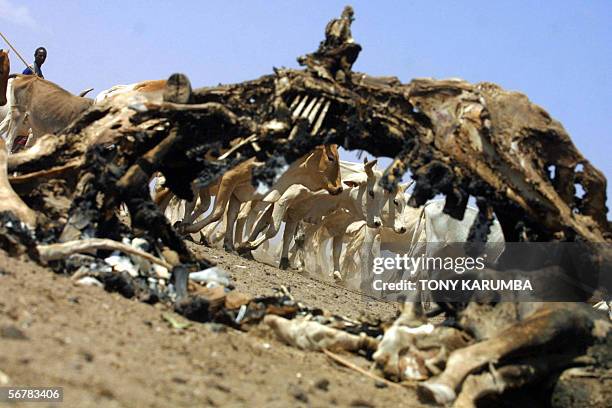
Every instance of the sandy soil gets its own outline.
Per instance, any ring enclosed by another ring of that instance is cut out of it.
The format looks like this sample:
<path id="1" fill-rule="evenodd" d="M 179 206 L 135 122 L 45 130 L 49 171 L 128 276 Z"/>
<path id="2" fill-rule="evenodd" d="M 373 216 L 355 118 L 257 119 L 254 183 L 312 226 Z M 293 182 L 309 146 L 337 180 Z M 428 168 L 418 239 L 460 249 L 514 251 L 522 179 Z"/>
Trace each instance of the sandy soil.
<path id="1" fill-rule="evenodd" d="M 172 328 L 161 315 L 169 311 L 162 305 L 150 306 L 95 287 L 76 286 L 66 277 L 30 262 L 9 258 L 2 252 L 0 256 L 0 372 L 8 376 L 9 385 L 30 386 L 64 386 L 64 402 L 55 406 L 68 407 L 171 407 L 215 406 L 316 407 L 341 406 L 362 407 L 419 406 L 414 390 L 384 387 L 372 379 L 338 365 L 321 353 L 300 351 L 276 340 L 269 331 L 259 327 L 246 334 L 217 324 L 194 324 L 182 330 Z M 216 250 L 192 245 L 195 253 L 213 258 L 231 274 L 238 290 L 254 295 L 271 294 L 281 283 L 289 287 L 296 298 L 307 304 L 352 317 L 368 314 L 381 317 L 391 317 L 397 312 L 396 305 L 365 299 L 354 292 L 289 271 L 283 271 Z M 54 406 L 29 403 L 16 406 Z M 368 366 L 363 359 L 359 364 Z"/>

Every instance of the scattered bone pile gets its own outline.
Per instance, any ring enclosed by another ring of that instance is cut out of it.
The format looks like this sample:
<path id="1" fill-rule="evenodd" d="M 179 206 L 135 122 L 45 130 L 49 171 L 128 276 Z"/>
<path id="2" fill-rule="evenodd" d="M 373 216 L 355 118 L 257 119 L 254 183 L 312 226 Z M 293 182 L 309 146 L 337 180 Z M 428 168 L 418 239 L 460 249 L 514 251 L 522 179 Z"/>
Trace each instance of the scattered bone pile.
<path id="1" fill-rule="evenodd" d="M 505 241 L 583 241 L 588 262 L 609 266 L 612 259 L 608 244 L 612 239 L 605 203 L 606 178 L 581 155 L 562 126 L 525 96 L 488 83 L 471 84 L 460 80 L 416 79 L 404 85 L 395 77 L 375 77 L 351 71 L 361 49 L 351 36 L 352 9 L 347 7 L 340 18 L 330 21 L 318 50 L 297 59 L 305 69 L 275 69 L 273 74 L 238 84 L 192 89 L 186 76 L 178 73 L 159 83 L 117 88 L 69 119 L 60 130 L 38 135 L 30 148 L 10 155 L 3 141 L 0 146 L 0 246 L 12 256 L 26 256 L 88 284 L 98 284 L 148 302 L 165 301 L 191 320 L 220 322 L 239 328 L 262 321 L 288 343 L 307 350 L 348 350 L 374 360 L 384 376 L 398 382 L 418 383 L 419 395 L 426 401 L 463 407 L 498 396 L 524 402 L 526 386 L 545 391 L 545 405 L 594 406 L 610 397 L 610 322 L 585 303 L 497 304 L 440 305 L 453 325 L 431 325 L 417 308 L 407 307 L 394 324 L 368 324 L 351 321 L 300 305 L 284 290 L 277 297 L 252 299 L 235 292 L 210 260 L 194 258 L 182 236 L 208 226 L 203 240 L 214 241 L 214 223 L 225 219 L 222 237 L 226 249 L 249 254 L 276 234 L 284 221 L 286 234 L 279 263 L 289 267 L 291 252 L 301 265 L 320 265 L 339 280 L 349 284 L 352 271 L 365 266 L 340 265 L 342 241 L 347 240 L 343 261 L 365 257 L 345 255 L 349 249 L 358 252 L 365 242 L 398 243 L 385 232 L 418 238 L 401 240 L 409 249 L 422 239 L 413 223 L 401 224 L 402 216 L 442 193 L 446 200 L 436 203 L 437 214 L 470 221 L 464 240 L 485 241 L 498 228 Z M 395 158 L 391 166 L 381 174 L 372 164 L 340 163 L 336 146 Z M 315 248 L 299 244 L 322 245 L 323 236 L 335 242 L 332 260 L 307 260 Z M 163 211 L 173 199 L 185 201 L 180 219 L 168 220 Z M 410 169 L 415 187 L 408 198 L 400 181 Z M 162 177 L 164 181 L 152 199 L 150 181 Z M 590 391 L 572 402 L 573 390 L 586 387 Z M 476 197 L 477 210 L 467 208 L 469 196 Z M 13 132 L 15 118 L 7 117 L 6 128 Z M 214 195 L 216 208 L 204 215 Z M 585 194 L 576 196 L 577 183 Z M 19 76 L 11 86 L 19 90 Z M 40 116 L 28 111 L 32 121 Z M 370 232 L 382 228 L 377 238 Z M 30 109 L 45 109 L 36 103 Z M 297 248 L 290 252 L 292 238 Z"/>

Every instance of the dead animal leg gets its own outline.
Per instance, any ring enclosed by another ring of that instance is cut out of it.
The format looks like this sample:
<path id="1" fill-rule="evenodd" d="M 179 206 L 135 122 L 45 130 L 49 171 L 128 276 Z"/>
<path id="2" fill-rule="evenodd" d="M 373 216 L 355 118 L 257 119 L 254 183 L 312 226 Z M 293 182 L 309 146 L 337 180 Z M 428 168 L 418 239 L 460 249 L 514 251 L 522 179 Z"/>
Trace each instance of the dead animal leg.
<path id="1" fill-rule="evenodd" d="M 223 244 L 225 250 L 230 252 L 234 252 L 234 228 L 235 224 L 240 208 L 241 203 L 233 194 L 228 204 L 227 212 L 226 213 L 224 241 Z"/>
<path id="2" fill-rule="evenodd" d="M 0 138 L 0 212 L 7 211 L 11 212 L 19 219 L 27 225 L 32 228 L 36 226 L 36 213 L 27 206 L 15 192 L 11 186 L 8 179 L 7 162 L 8 154 L 4 140 Z"/>
<path id="3" fill-rule="evenodd" d="M 495 337 L 455 351 L 450 355 L 445 370 L 440 376 L 419 385 L 419 392 L 422 398 L 442 404 L 451 403 L 456 397 L 456 392 L 469 374 L 491 363 L 495 363 L 512 353 L 547 344 L 565 334 L 579 333 L 590 337 L 593 321 L 581 304 L 547 304 L 526 319 L 505 330 Z"/>
<path id="4" fill-rule="evenodd" d="M 459 395 L 453 406 L 455 408 L 466 408 L 476 407 L 479 399 L 489 395 L 499 395 L 508 390 L 519 388 L 542 379 L 549 373 L 553 371 L 560 371 L 571 366 L 584 364 L 583 357 L 576 357 L 570 354 L 564 354 L 560 355 L 545 355 L 524 359 L 513 364 L 504 366 L 494 369 L 493 364 L 489 364 L 489 370 L 478 375 L 474 374 L 468 376 L 464 382 Z"/>

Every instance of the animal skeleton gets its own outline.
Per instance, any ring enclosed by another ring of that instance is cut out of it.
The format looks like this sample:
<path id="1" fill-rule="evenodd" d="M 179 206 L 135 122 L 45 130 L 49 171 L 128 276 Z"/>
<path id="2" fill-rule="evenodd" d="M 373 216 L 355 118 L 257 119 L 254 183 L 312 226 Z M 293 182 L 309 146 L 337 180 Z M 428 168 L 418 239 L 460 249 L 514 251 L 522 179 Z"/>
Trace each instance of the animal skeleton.
<path id="1" fill-rule="evenodd" d="M 395 157 L 381 182 L 390 191 L 410 169 L 416 183 L 410 204 L 417 207 L 441 192 L 446 198 L 444 212 L 461 219 L 470 196 L 476 197 L 480 213 L 470 231 L 470 240 L 486 236 L 494 214 L 501 224 L 506 241 L 585 241 L 592 262 L 609 263 L 612 259 L 610 249 L 594 244 L 612 240 L 605 202 L 606 181 L 602 173 L 581 155 L 560 123 L 521 93 L 509 92 L 491 83 L 471 84 L 461 80 L 416 79 L 404 85 L 395 77 L 374 77 L 350 70 L 361 49 L 349 35 L 352 11 L 329 27 L 328 36 L 316 52 L 300 58 L 305 70 L 281 69 L 253 81 L 192 90 L 185 76 L 173 74 L 167 85 L 164 102 L 137 105 L 125 110 L 115 106 L 93 106 L 52 140 L 45 139 L 44 154 L 17 153 L 8 163 L 8 171 L 20 173 L 12 187 L 29 206 L 38 212 L 37 224 L 51 242 L 91 236 L 110 239 L 119 231 L 115 210 L 124 201 L 129 209 L 132 229 L 147 232 L 154 240 L 178 253 L 180 262 L 188 267 L 197 262 L 160 211 L 152 203 L 147 186 L 149 178 L 159 170 L 166 179 L 166 186 L 180 198 L 192 200 L 192 182 L 206 186 L 223 172 L 253 157 L 267 165 L 254 170 L 254 181 L 271 184 L 280 170 L 320 144 L 337 143 L 347 149 L 363 149 L 375 156 Z M 605 336 L 610 327 L 596 323 L 579 307 L 550 304 L 502 332 L 503 338 L 515 341 L 511 344 L 498 337 L 453 352 L 442 375 L 422 386 L 423 394 L 448 403 L 470 373 L 521 348 L 536 348 L 574 329 L 586 336 Z M 480 356 L 468 366 L 460 364 L 461 357 Z M 585 193 L 581 198 L 575 196 L 575 184 L 580 184 Z M 542 332 L 537 340 L 527 335 Z M 51 167 L 57 169 L 51 175 L 45 171 Z"/>

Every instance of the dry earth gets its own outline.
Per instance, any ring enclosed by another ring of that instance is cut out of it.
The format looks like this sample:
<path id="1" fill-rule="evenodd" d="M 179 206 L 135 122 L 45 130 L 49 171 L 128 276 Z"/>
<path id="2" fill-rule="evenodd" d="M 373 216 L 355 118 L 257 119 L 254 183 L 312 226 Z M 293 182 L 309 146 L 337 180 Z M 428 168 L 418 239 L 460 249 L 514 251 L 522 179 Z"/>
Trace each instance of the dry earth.
<path id="1" fill-rule="evenodd" d="M 321 353 L 301 351 L 278 342 L 269 331 L 259 327 L 246 333 L 215 324 L 194 324 L 183 330 L 172 328 L 161 315 L 169 311 L 162 305 L 150 306 L 95 287 L 76 286 L 66 277 L 30 262 L 9 258 L 2 252 L 0 256 L 0 371 L 8 377 L 10 385 L 29 386 L 64 386 L 64 402 L 55 406 L 31 402 L 28 406 L 95 407 L 189 407 L 197 406 L 312 407 L 344 406 L 359 407 L 419 406 L 414 390 L 385 387 L 372 379 L 338 365 Z M 270 294 L 281 284 L 288 286 L 296 298 L 307 304 L 352 317 L 368 314 L 381 317 L 391 317 L 397 312 L 396 305 L 366 299 L 351 291 L 292 272 L 281 270 L 209 248 L 192 246 L 196 253 L 212 257 L 230 273 L 238 290 L 254 295 Z M 361 360 L 359 364 L 367 368 L 367 361 Z"/>

